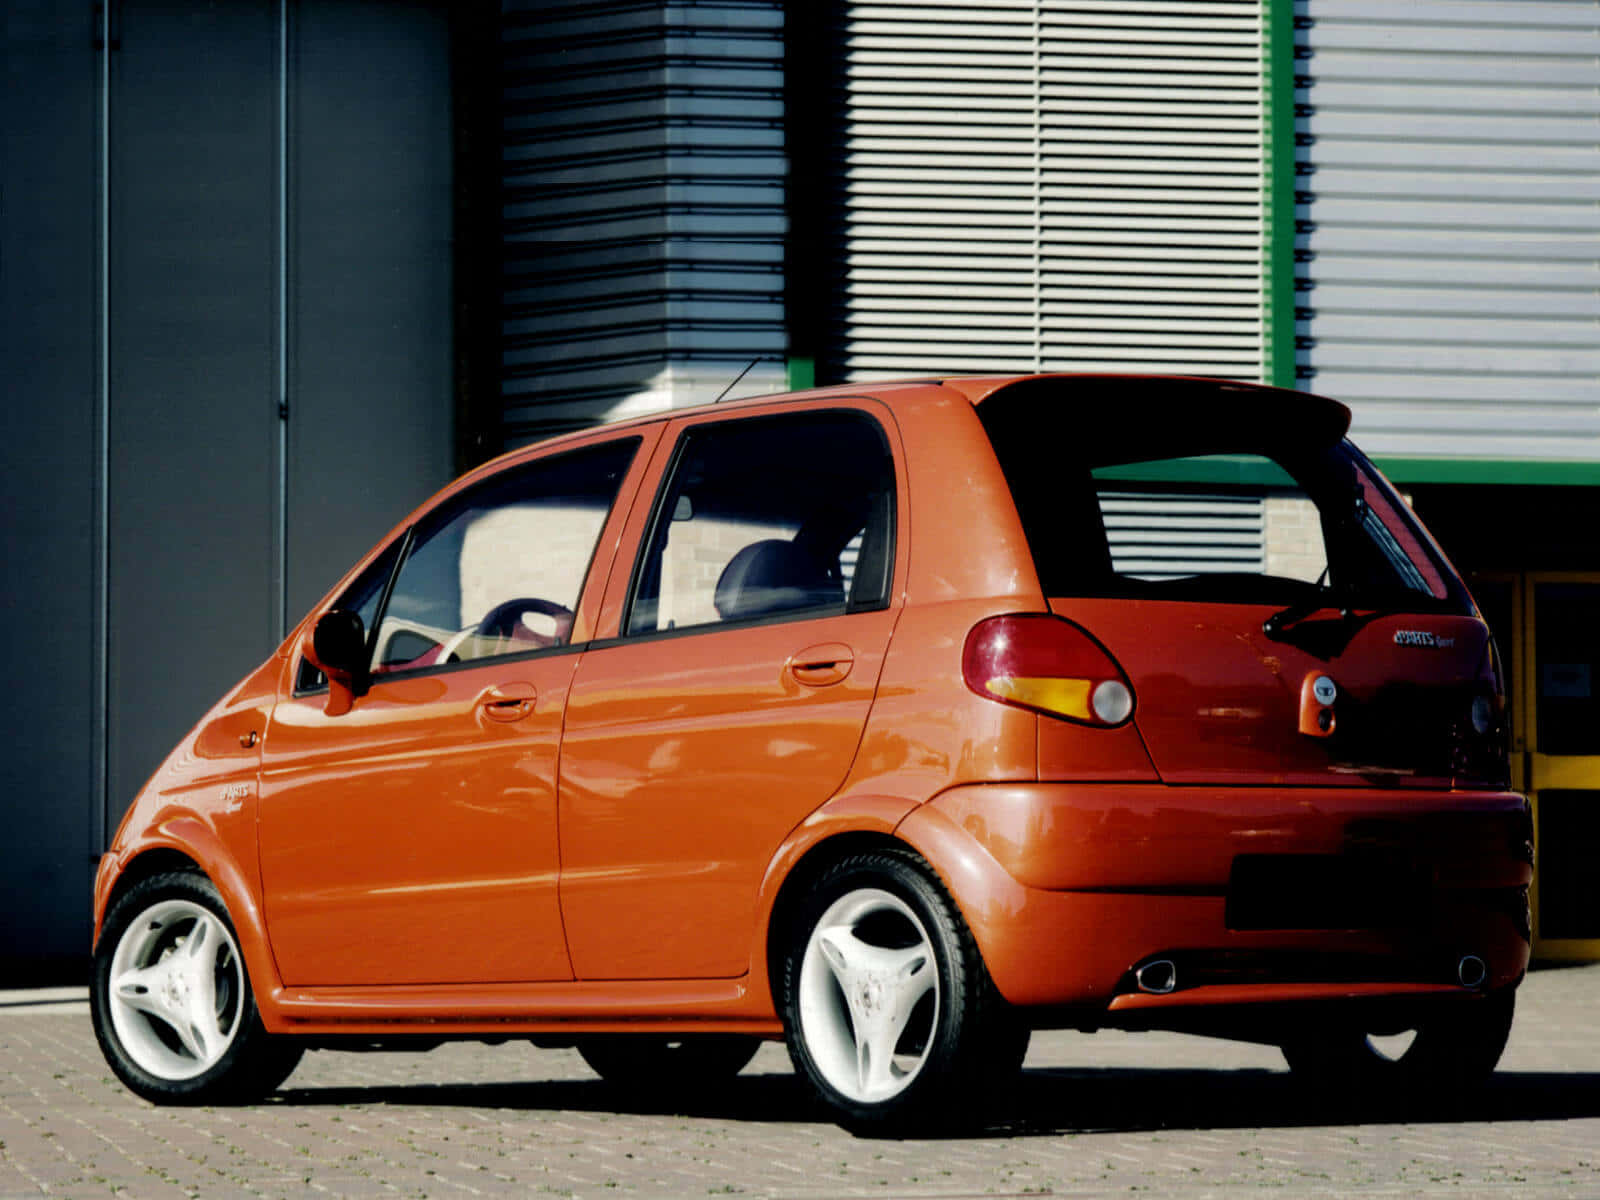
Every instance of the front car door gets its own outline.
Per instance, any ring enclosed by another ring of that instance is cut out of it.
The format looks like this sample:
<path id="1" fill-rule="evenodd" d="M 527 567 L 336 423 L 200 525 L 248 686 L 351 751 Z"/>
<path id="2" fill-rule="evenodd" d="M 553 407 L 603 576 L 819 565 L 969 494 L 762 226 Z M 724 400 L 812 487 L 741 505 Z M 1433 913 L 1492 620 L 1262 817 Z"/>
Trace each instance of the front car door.
<path id="1" fill-rule="evenodd" d="M 274 712 L 263 747 L 259 840 L 266 922 L 283 982 L 303 986 L 558 980 L 571 978 L 557 904 L 556 761 L 567 690 L 596 611 L 626 505 L 660 426 L 513 465 L 448 496 L 404 533 L 350 586 L 336 606 L 358 611 L 369 634 L 370 688 L 348 711 L 331 715 L 321 677 L 296 654 L 291 686 Z"/>
<path id="2" fill-rule="evenodd" d="M 775 850 L 794 827 L 835 793 L 852 764 L 898 609 L 891 606 L 900 498 L 889 416 L 876 404 L 835 404 L 797 413 L 683 419 L 669 428 L 645 488 L 655 488 L 654 505 L 639 504 L 623 548 L 638 546 L 632 562 L 620 555 L 606 603 L 615 636 L 585 653 L 570 692 L 560 771 L 561 902 L 575 974 L 578 979 L 733 977 L 747 971 L 760 881 Z"/>

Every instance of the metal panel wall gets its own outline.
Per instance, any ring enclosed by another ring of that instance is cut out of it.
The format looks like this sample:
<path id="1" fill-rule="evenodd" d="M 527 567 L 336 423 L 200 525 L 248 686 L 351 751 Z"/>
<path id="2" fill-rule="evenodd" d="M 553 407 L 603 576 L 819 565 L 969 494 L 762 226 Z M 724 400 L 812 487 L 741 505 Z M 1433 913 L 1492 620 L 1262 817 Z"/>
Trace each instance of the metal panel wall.
<path id="1" fill-rule="evenodd" d="M 9 4 L 0 9 L 0 59 L 4 64 L 4 120 L 0 122 L 0 356 L 5 378 L 5 435 L 0 440 L 0 548 L 7 580 L 0 594 L 0 626 L 9 631 L 10 682 L 0 706 L 6 736 L 0 771 L 6 833 L 0 849 L 0 985 L 40 980 L 40 959 L 86 951 L 89 939 L 87 895 L 101 836 L 94 740 L 98 685 L 95 588 L 98 431 L 96 427 L 96 61 L 91 52 L 91 12 L 87 5 Z"/>
<path id="2" fill-rule="evenodd" d="M 290 402 L 286 472 L 286 624 L 292 626 L 378 538 L 451 475 L 452 275 L 450 28 L 444 6 L 424 0 L 321 0 L 294 7 L 290 128 L 294 159 L 288 198 L 291 212 L 285 275 L 293 300 L 286 316 L 285 370 Z"/>
<path id="3" fill-rule="evenodd" d="M 110 79 L 110 277 L 108 791 L 110 816 L 118 817 L 176 739 L 237 679 L 271 652 L 278 616 L 274 535 L 277 487 L 276 144 L 279 23 L 276 0 L 206 7 L 153 0 L 124 0 Z"/>
<path id="4" fill-rule="evenodd" d="M 437 4 L 341 0 L 291 7 L 279 0 L 211 6 L 163 0 L 121 0 L 110 77 L 110 190 L 108 811 L 119 814 L 169 747 L 229 684 L 258 663 L 355 558 L 450 474 L 451 367 L 449 46 L 446 20 Z"/>
<path id="5" fill-rule="evenodd" d="M 507 0 L 503 3 L 505 206 L 503 396 L 507 444 L 628 414 L 712 400 L 753 359 L 761 359 L 733 395 L 781 389 L 786 342 L 783 305 L 784 173 L 783 134 L 783 4 L 778 0 L 562 4 L 541 0 Z"/>
<path id="6" fill-rule="evenodd" d="M 1298 129 L 1312 170 L 1297 198 L 1300 294 L 1297 332 L 1312 341 L 1298 356 L 1309 386 L 1353 404 L 1354 433 L 1369 452 L 1389 456 L 1462 456 L 1487 459 L 1600 461 L 1600 411 L 1595 402 L 1600 371 L 1600 209 L 1600 8 L 1591 0 L 1299 0 Z"/>
<path id="7" fill-rule="evenodd" d="M 1259 378 L 1262 368 L 1262 7 L 1258 0 L 883 0 L 845 1 L 837 11 L 839 141 L 836 150 L 839 243 L 833 320 L 819 371 L 825 378 L 865 378 L 926 371 L 1139 369 Z"/>
<path id="8" fill-rule="evenodd" d="M 268 654 L 291 620 L 396 518 L 449 476 L 452 396 L 450 31 L 445 5 L 389 0 L 122 0 L 112 5 L 33 0 L 0 13 L 8 103 L 0 226 L 0 316 L 10 404 L 4 450 L 5 619 L 39 667 L 0 707 L 13 740 L 2 775 L 15 833 L 0 844 L 0 907 L 14 918 L 0 927 L 0 982 L 34 982 L 82 969 L 88 949 L 92 867 L 120 813 L 162 757 L 226 687 Z"/>

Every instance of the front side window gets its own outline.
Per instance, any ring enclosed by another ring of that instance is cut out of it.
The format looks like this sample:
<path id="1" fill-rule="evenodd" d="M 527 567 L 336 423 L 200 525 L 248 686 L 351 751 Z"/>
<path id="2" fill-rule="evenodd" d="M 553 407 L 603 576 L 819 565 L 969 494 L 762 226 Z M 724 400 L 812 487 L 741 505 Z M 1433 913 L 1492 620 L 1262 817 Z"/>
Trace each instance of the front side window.
<path id="1" fill-rule="evenodd" d="M 676 462 L 661 494 L 624 628 L 629 636 L 737 622 L 881 607 L 887 600 L 893 552 L 894 482 L 892 458 L 880 426 L 858 412 L 820 412 L 739 420 L 693 427 L 685 433 Z"/>
<path id="2" fill-rule="evenodd" d="M 369 564 L 332 607 L 356 612 L 360 616 L 363 629 L 370 630 L 373 626 L 385 588 L 393 574 L 394 568 L 406 543 L 406 539 L 403 535 L 394 541 L 375 559 Z M 314 666 L 308 658 L 301 658 L 297 671 L 295 689 L 297 693 L 316 691 L 326 687 L 327 681 L 322 672 Z"/>
<path id="3" fill-rule="evenodd" d="M 379 675 L 565 645 L 597 541 L 639 442 L 631 438 L 510 469 L 452 498 L 416 525 L 370 641 L 372 672 Z"/>

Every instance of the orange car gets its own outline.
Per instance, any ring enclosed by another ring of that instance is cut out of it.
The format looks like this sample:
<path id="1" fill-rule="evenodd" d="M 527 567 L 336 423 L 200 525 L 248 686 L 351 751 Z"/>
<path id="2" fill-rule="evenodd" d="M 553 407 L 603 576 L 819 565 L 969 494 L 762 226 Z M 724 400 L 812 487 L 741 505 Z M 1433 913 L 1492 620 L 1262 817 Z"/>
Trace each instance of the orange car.
<path id="1" fill-rule="evenodd" d="M 139 1095 L 171 1103 L 248 1097 L 282 1083 L 307 1043 L 363 1047 L 513 1035 L 576 1048 L 607 1079 L 660 1088 L 737 1073 L 762 1039 L 785 1038 L 797 1069 L 846 1123 L 870 1129 L 939 1123 L 1018 1070 L 1032 1027 L 1184 1029 L 1281 1045 L 1295 1072 L 1348 1087 L 1453 1086 L 1494 1069 L 1529 956 L 1530 816 L 1508 788 L 1502 676 L 1488 631 L 1458 576 L 1401 499 L 1345 437 L 1350 413 L 1330 399 L 1213 379 L 1041 376 L 854 385 L 664 414 L 541 442 L 470 473 L 407 518 L 175 750 L 134 802 L 97 874 L 93 1023 L 112 1068 Z M 1372 1037 L 1405 1031 L 1410 1048 L 1382 1053 Z"/>

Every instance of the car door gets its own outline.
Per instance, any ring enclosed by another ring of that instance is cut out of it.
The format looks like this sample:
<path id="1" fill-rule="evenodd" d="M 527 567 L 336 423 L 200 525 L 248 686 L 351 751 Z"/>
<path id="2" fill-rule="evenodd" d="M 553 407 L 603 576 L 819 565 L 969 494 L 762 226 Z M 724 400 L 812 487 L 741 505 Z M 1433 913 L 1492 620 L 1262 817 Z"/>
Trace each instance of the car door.
<path id="1" fill-rule="evenodd" d="M 560 771 L 561 904 L 575 973 L 578 979 L 732 977 L 747 971 L 759 884 L 772 855 L 789 831 L 836 792 L 853 762 L 897 611 L 891 604 L 899 504 L 889 418 L 866 404 L 731 418 L 702 417 L 676 422 L 666 434 L 648 487 L 659 477 L 653 506 L 640 512 L 623 546 L 639 546 L 631 565 L 620 556 L 607 597 L 615 636 L 583 655 L 569 697 Z"/>
<path id="2" fill-rule="evenodd" d="M 658 435 L 650 428 L 509 467 L 450 495 L 414 524 L 353 583 L 337 606 L 361 613 L 368 638 L 371 686 L 341 713 L 309 662 L 295 666 L 294 689 L 275 708 L 263 747 L 259 845 L 267 928 L 284 983 L 311 986 L 556 980 L 571 978 L 557 904 L 556 763 L 566 693 L 595 614 L 628 497 L 644 464 L 641 443 Z"/>

